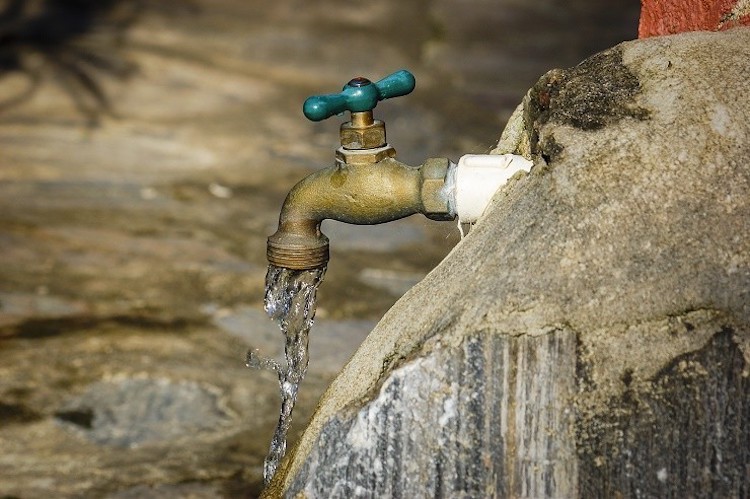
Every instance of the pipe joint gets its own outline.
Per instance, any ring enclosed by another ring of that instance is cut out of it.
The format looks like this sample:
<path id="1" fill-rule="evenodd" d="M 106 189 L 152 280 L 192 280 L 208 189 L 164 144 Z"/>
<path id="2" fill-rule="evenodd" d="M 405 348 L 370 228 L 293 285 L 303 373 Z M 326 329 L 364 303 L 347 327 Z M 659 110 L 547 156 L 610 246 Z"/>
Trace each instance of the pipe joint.
<path id="1" fill-rule="evenodd" d="M 451 163 L 447 158 L 430 158 L 424 162 L 421 168 L 421 184 L 420 195 L 422 206 L 422 213 L 427 217 L 434 220 L 452 220 L 456 217 L 451 213 L 450 201 L 445 189 L 446 179 Z"/>

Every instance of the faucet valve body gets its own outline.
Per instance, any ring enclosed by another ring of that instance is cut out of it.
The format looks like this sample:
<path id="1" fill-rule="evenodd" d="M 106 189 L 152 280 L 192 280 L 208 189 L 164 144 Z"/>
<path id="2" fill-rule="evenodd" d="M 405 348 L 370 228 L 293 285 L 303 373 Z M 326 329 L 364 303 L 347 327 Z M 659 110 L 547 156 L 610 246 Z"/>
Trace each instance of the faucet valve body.
<path id="1" fill-rule="evenodd" d="M 380 100 L 408 94 L 414 89 L 415 81 L 410 72 L 401 70 L 375 83 L 362 77 L 351 80 L 340 93 L 309 97 L 303 107 L 304 115 L 315 122 L 346 111 L 351 113 L 351 120 L 341 125 L 340 131 L 341 147 L 336 151 L 334 165 L 313 173 L 298 183 L 289 193 L 282 208 L 278 231 L 268 238 L 267 255 L 270 263 L 277 266 L 300 270 L 323 267 L 329 259 L 329 239 L 319 230 L 323 219 L 332 219 L 353 224 L 379 224 L 399 219 L 417 213 L 422 213 L 434 220 L 450 220 L 454 219 L 444 185 L 451 163 L 445 158 L 428 159 L 421 167 L 413 167 L 395 160 L 396 151 L 386 142 L 385 123 L 373 118 L 372 110 Z"/>

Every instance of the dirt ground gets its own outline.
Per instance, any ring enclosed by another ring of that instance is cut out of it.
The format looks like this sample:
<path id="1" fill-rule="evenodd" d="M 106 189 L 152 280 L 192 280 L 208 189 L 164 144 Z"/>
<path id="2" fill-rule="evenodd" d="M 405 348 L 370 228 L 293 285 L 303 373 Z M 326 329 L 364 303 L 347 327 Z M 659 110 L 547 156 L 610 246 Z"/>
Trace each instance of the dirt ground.
<path id="1" fill-rule="evenodd" d="M 162 3 L 160 8 L 134 9 L 135 1 L 105 1 L 86 32 L 45 42 L 34 22 L 42 23 L 46 2 L 32 2 L 0 46 L 0 447 L 0 497 L 255 497 L 261 488 L 262 463 L 277 417 L 279 400 L 274 373 L 247 370 L 242 359 L 250 346 L 277 357 L 283 346 L 281 335 L 262 311 L 266 237 L 273 232 L 284 196 L 297 180 L 332 161 L 341 118 L 315 124 L 302 117 L 301 104 L 308 95 L 334 92 L 355 75 L 378 79 L 404 67 L 416 74 L 417 88 L 412 95 L 381 103 L 374 112 L 387 123 L 389 141 L 405 162 L 418 165 L 426 158 L 488 152 L 523 93 L 549 68 L 571 66 L 593 52 L 635 35 L 637 1 L 601 6 L 593 0 L 572 2 L 459 1 L 371 2 L 282 0 L 274 2 L 227 0 Z M 455 225 L 414 217 L 382 226 L 354 227 L 327 221 L 323 229 L 332 241 L 332 259 L 319 295 L 318 318 L 312 332 L 310 371 L 301 388 L 293 433 L 303 427 L 323 390 L 384 312 L 443 258 L 459 238 Z M 0 11 L 13 16 L 12 1 L 0 2 Z M 124 27 L 116 23 L 128 9 L 134 12 Z"/>

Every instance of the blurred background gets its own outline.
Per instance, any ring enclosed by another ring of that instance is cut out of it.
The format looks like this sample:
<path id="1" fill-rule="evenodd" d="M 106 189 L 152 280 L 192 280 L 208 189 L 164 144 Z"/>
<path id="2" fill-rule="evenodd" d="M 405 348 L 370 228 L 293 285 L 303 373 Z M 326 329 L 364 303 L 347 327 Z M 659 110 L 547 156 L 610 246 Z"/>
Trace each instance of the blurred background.
<path id="1" fill-rule="evenodd" d="M 298 179 L 332 162 L 342 116 L 312 124 L 301 115 L 301 104 L 308 95 L 334 92 L 354 76 L 377 79 L 403 67 L 415 73 L 418 88 L 410 95 L 379 104 L 374 115 L 386 122 L 389 140 L 405 163 L 419 165 L 425 158 L 489 152 L 508 118 L 529 87 L 550 68 L 571 66 L 599 50 L 636 37 L 639 3 L 635 0 L 409 0 L 299 0 L 0 0 L 0 497 L 234 497 L 256 497 L 261 487 L 262 463 L 278 416 L 279 396 L 275 373 L 245 369 L 244 354 L 252 346 L 267 355 L 280 356 L 283 337 L 262 311 L 266 237 L 274 231 L 283 197 Z M 332 259 L 319 295 L 317 320 L 311 334 L 311 361 L 294 417 L 292 442 L 311 414 L 322 391 L 387 309 L 449 252 L 459 239 L 455 225 L 414 217 L 385 225 L 359 228 L 326 221 L 324 231 L 331 238 Z"/>

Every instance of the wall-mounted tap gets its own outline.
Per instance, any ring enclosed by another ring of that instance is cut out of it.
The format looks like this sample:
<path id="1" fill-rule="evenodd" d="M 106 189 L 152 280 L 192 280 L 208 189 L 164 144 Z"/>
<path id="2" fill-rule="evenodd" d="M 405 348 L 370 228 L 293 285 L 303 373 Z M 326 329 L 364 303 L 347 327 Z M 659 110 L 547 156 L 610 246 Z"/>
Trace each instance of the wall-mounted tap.
<path id="1" fill-rule="evenodd" d="M 473 223 L 481 215 L 497 189 L 518 170 L 530 170 L 531 163 L 518 155 L 464 155 L 456 165 L 444 158 L 427 159 L 419 168 L 396 161 L 395 151 L 386 141 L 385 123 L 373 118 L 372 111 L 380 100 L 408 94 L 415 88 L 415 79 L 409 71 L 401 70 L 375 83 L 362 77 L 351 80 L 340 93 L 310 97 L 302 108 L 306 117 L 316 122 L 349 110 L 351 118 L 340 126 L 341 147 L 337 149 L 333 165 L 310 175 L 298 183 L 288 194 L 281 212 L 278 230 L 268 239 L 267 254 L 270 264 L 266 279 L 265 309 L 278 323 L 286 338 L 285 346 L 286 366 L 261 358 L 255 351 L 248 354 L 247 365 L 251 367 L 271 366 L 279 376 L 282 400 L 280 417 L 264 467 L 264 479 L 268 484 L 286 450 L 286 438 L 299 384 L 307 369 L 308 334 L 315 312 L 315 294 L 329 258 L 329 240 L 320 230 L 323 219 L 332 219 L 353 224 L 379 224 L 419 213 L 436 220 L 458 220 Z"/>
<path id="2" fill-rule="evenodd" d="M 309 120 L 319 121 L 348 110 L 351 114 L 350 121 L 343 123 L 340 128 L 341 147 L 336 151 L 334 164 L 305 178 L 290 191 L 283 205 L 277 232 L 268 239 L 267 254 L 269 262 L 276 266 L 295 269 L 308 269 L 325 266 L 329 257 L 329 239 L 319 230 L 323 219 L 332 219 L 353 224 L 377 224 L 396 220 L 419 212 L 435 220 L 451 220 L 456 216 L 451 213 L 447 197 L 442 191 L 450 163 L 447 158 L 430 159 L 418 167 L 409 166 L 394 159 L 397 151 L 386 142 L 385 123 L 374 119 L 372 110 L 380 100 L 405 95 L 415 88 L 415 77 L 407 71 L 402 70 L 374 83 L 365 78 L 356 78 L 347 83 L 341 93 L 309 97 L 302 110 Z"/>
<path id="3" fill-rule="evenodd" d="M 319 229 L 323 219 L 331 219 L 353 224 L 367 225 L 385 223 L 420 212 L 433 220 L 452 220 L 457 216 L 471 223 L 479 216 L 497 188 L 519 169 L 529 170 L 531 163 L 518 156 L 467 155 L 461 158 L 457 167 L 446 158 L 430 158 L 417 168 L 395 160 L 396 151 L 386 141 L 385 123 L 374 119 L 372 111 L 380 100 L 409 94 L 415 87 L 415 78 L 409 71 L 400 70 L 374 83 L 363 77 L 354 78 L 345 85 L 340 93 L 309 97 L 303 107 L 304 116 L 313 121 L 319 121 L 346 111 L 350 111 L 350 120 L 340 126 L 341 147 L 336 151 L 334 164 L 303 179 L 289 192 L 281 212 L 278 230 L 268 239 L 267 254 L 269 262 L 275 266 L 299 270 L 324 267 L 329 259 L 329 240 Z"/>

